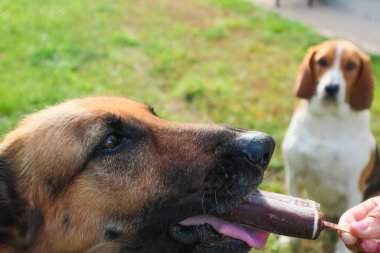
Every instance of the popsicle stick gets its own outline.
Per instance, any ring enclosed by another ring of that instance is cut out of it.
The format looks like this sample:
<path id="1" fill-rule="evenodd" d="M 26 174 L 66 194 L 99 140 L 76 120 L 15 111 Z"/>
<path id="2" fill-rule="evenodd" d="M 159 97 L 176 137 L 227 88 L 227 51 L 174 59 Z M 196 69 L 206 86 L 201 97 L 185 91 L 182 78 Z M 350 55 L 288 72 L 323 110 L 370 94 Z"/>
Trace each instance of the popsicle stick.
<path id="1" fill-rule="evenodd" d="M 323 221 L 323 225 L 325 229 L 326 228 L 332 229 L 338 232 L 345 232 L 350 233 L 347 227 L 344 227 L 340 225 L 326 221 Z"/>
<path id="2" fill-rule="evenodd" d="M 325 228 L 332 229 L 338 232 L 345 232 L 350 233 L 347 227 L 344 227 L 340 225 L 326 221 L 323 221 L 323 227 Z M 378 242 L 376 243 L 380 243 L 380 239 L 372 239 L 372 240 Z"/>

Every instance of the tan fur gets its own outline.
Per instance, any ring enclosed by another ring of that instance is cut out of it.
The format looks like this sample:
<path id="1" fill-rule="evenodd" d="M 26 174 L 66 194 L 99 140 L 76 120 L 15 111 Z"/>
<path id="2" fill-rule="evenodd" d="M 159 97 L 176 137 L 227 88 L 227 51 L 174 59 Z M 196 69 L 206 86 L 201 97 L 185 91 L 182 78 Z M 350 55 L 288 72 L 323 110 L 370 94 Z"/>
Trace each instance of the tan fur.
<path id="1" fill-rule="evenodd" d="M 369 181 L 370 177 L 374 171 L 375 170 L 376 160 L 375 152 L 374 152 L 370 154 L 370 159 L 367 165 L 362 172 L 359 183 L 359 188 L 362 193 L 364 193 L 366 187 Z"/>
<path id="2" fill-rule="evenodd" d="M 300 98 L 309 99 L 314 94 L 316 83 L 315 74 L 313 68 L 313 63 L 315 54 L 318 49 L 318 46 L 316 46 L 308 49 L 308 50 L 299 68 L 297 76 L 295 88 L 295 92 L 296 96 Z"/>
<path id="3" fill-rule="evenodd" d="M 87 147 L 94 145 L 93 141 L 103 129 L 100 118 L 108 114 L 117 115 L 123 119 L 140 121 L 152 128 L 177 131 L 179 125 L 154 117 L 149 111 L 148 106 L 132 101 L 115 97 L 106 97 L 94 99 L 74 100 L 29 116 L 19 124 L 15 130 L 6 136 L 0 147 L 0 152 L 11 153 L 20 165 L 19 177 L 25 179 L 17 185 L 24 198 L 30 201 L 30 205 L 40 208 L 46 220 L 44 230 L 38 237 L 34 252 L 82 252 L 92 246 L 100 237 L 100 227 L 104 221 L 100 219 L 106 214 L 117 213 L 127 210 L 132 213 L 141 209 L 143 204 L 154 197 L 150 191 L 158 187 L 151 178 L 159 178 L 158 171 L 150 170 L 146 176 L 131 182 L 125 187 L 126 182 L 106 179 L 90 180 L 91 176 L 87 170 L 76 178 L 65 193 L 52 203 L 44 183 L 45 178 L 70 178 L 74 173 L 74 168 L 84 161 L 80 160 L 88 151 Z M 70 214 L 70 221 L 79 229 L 70 229 L 67 233 L 61 223 L 66 214 Z M 49 144 L 52 138 L 60 140 L 59 145 L 53 146 Z M 194 152 L 193 147 L 189 145 L 189 155 Z M 85 142 L 78 142 L 79 138 Z M 141 190 L 142 185 L 147 187 Z M 45 168 L 48 163 L 50 168 Z"/>

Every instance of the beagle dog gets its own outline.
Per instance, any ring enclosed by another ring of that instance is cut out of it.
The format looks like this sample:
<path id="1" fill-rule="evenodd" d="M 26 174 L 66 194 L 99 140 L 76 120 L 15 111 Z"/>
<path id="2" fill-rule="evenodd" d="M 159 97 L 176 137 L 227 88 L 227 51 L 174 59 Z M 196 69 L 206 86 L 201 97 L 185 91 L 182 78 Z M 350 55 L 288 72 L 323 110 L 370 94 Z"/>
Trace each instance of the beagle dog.
<path id="1" fill-rule="evenodd" d="M 282 145 L 283 156 L 285 160 L 286 182 L 288 190 L 291 195 L 299 196 L 305 193 L 311 198 L 320 202 L 323 210 L 329 215 L 338 216 L 346 210 L 362 201 L 363 197 L 368 197 L 376 193 L 379 189 L 380 169 L 377 165 L 378 159 L 375 140 L 370 128 L 370 109 L 374 88 L 374 80 L 370 57 L 353 44 L 347 41 L 339 40 L 331 40 L 309 48 L 305 57 L 300 67 L 295 89 L 296 97 L 303 99 L 292 118 Z"/>
<path id="2" fill-rule="evenodd" d="M 282 145 L 283 156 L 285 161 L 286 185 L 290 195 L 309 197 L 321 203 L 322 210 L 329 216 L 334 217 L 339 216 L 346 210 L 378 192 L 380 188 L 380 169 L 375 140 L 370 128 L 370 110 L 374 88 L 374 80 L 370 57 L 349 41 L 331 40 L 309 48 L 305 57 L 300 66 L 295 89 L 296 97 L 303 99 L 292 118 Z M 339 245 L 339 252 L 346 252 L 343 245 Z"/>
<path id="3" fill-rule="evenodd" d="M 194 252 L 248 252 L 251 247 L 259 248 L 264 245 L 268 233 L 252 230 L 215 218 L 237 205 L 260 184 L 273 152 L 275 144 L 271 137 L 263 133 L 219 125 L 201 125 L 170 122 L 158 117 L 150 106 L 119 97 L 92 97 L 72 100 L 27 116 L 12 132 L 8 133 L 0 144 L 0 253 L 114 253 L 151 252 L 155 253 Z M 181 221 L 202 214 L 207 214 L 205 224 L 181 225 Z"/>

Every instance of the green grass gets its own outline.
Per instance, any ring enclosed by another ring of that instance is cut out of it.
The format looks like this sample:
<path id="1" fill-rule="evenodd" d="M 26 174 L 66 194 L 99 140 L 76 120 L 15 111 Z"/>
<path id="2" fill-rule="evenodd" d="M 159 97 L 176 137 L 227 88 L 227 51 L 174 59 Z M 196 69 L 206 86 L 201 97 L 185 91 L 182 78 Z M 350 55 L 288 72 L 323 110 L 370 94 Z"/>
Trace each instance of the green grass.
<path id="1" fill-rule="evenodd" d="M 297 100 L 293 96 L 292 91 L 296 70 L 308 46 L 319 42 L 324 39 L 307 27 L 256 7 L 243 0 L 96 0 L 17 0 L 0 0 L 0 136 L 11 130 L 24 115 L 69 98 L 98 94 L 114 94 L 153 104 L 160 115 L 171 120 L 207 123 L 214 122 L 261 130 L 271 134 L 276 139 L 279 148 Z M 283 193 L 283 164 L 278 147 L 262 188 Z M 296 252 L 322 252 L 323 244 L 321 240 L 313 243 L 308 242 L 298 248 Z M 291 248 L 282 250 L 273 236 L 263 252 L 295 252 Z M 376 139 L 380 144 L 380 119 L 374 116 L 372 122 Z M 372 111 L 375 116 L 380 114 L 379 93 L 378 88 Z M 378 57 L 373 57 L 377 83 L 378 82 L 380 61 Z"/>

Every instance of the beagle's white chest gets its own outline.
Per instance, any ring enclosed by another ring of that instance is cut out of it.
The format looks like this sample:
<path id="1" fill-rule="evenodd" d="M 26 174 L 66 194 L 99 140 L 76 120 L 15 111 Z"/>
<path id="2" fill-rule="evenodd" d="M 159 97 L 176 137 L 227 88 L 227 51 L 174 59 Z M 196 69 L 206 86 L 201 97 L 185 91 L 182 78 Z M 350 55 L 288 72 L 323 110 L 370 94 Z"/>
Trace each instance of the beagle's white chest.
<path id="1" fill-rule="evenodd" d="M 331 208 L 331 213 L 341 213 L 348 207 L 361 199 L 361 195 L 359 191 L 359 182 L 361 173 L 369 161 L 371 152 L 374 149 L 375 141 L 369 127 L 370 115 L 368 111 L 356 112 L 351 111 L 344 113 L 335 113 L 338 111 L 329 111 L 323 110 L 325 114 L 320 114 L 314 111 L 308 106 L 303 106 L 293 117 L 282 146 L 286 166 L 287 180 L 291 180 L 291 186 L 298 195 L 303 191 L 307 191 L 308 196 L 321 203 L 328 213 Z"/>

